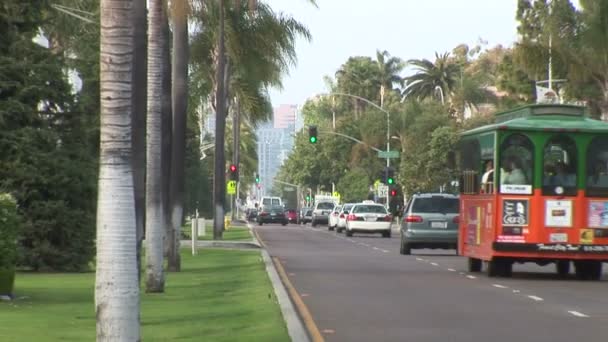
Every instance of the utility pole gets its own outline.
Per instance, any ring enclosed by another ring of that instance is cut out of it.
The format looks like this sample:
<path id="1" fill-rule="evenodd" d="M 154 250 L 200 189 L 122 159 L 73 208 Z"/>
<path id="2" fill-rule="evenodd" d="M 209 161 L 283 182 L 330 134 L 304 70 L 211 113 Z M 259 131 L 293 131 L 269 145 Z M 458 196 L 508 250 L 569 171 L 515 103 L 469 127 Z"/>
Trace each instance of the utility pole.
<path id="1" fill-rule="evenodd" d="M 220 17 L 219 21 L 218 44 L 218 55 L 216 79 L 217 84 L 216 97 L 216 119 L 214 181 L 213 195 L 214 225 L 213 235 L 215 240 L 222 239 L 224 227 L 224 207 L 226 187 L 225 182 L 225 159 L 224 144 L 226 116 L 226 103 L 224 77 L 225 73 L 225 63 L 224 24 L 224 1 L 220 0 L 219 7 Z"/>

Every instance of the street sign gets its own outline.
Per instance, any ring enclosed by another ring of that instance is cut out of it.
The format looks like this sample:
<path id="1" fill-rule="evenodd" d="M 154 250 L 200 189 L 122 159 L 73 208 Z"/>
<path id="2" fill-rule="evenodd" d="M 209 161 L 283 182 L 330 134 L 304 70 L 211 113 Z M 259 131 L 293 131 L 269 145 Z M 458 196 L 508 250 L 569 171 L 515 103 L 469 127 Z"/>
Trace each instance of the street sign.
<path id="1" fill-rule="evenodd" d="M 399 151 L 393 150 L 391 151 L 382 151 L 378 152 L 378 157 L 381 158 L 388 159 L 393 158 L 399 158 Z"/>
<path id="2" fill-rule="evenodd" d="M 334 195 L 332 196 L 338 200 L 338 202 L 340 202 L 341 198 L 341 196 L 339 192 L 335 191 L 334 191 L 332 195 Z"/>
<path id="3" fill-rule="evenodd" d="M 226 186 L 226 190 L 227 194 L 232 195 L 236 194 L 236 188 L 237 186 L 236 181 L 232 180 L 231 181 L 227 181 Z"/>
<path id="4" fill-rule="evenodd" d="M 379 179 L 375 181 L 373 185 L 374 189 L 377 190 L 379 185 L 381 184 L 381 182 Z"/>
<path id="5" fill-rule="evenodd" d="M 381 184 L 378 187 L 377 193 L 378 197 L 383 198 L 387 196 L 388 194 L 389 187 L 387 185 Z"/>

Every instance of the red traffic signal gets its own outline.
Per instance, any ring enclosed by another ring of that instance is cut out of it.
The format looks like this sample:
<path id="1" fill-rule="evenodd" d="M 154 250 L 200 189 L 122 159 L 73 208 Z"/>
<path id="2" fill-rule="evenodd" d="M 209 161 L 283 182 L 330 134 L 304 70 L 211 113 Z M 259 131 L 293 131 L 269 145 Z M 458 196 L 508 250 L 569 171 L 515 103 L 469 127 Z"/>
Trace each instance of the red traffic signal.
<path id="1" fill-rule="evenodd" d="M 229 170 L 230 168 L 230 171 L 234 173 L 235 172 L 237 171 L 237 166 L 233 164 L 231 164 Z"/>
<path id="2" fill-rule="evenodd" d="M 390 194 L 392 197 L 396 196 L 397 194 L 397 190 L 395 189 L 391 189 Z"/>

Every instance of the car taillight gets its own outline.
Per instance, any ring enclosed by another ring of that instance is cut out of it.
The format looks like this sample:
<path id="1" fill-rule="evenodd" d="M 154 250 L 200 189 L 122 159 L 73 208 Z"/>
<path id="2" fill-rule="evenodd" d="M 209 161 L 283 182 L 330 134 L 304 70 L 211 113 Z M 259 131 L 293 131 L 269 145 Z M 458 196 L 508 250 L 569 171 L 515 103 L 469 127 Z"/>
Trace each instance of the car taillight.
<path id="1" fill-rule="evenodd" d="M 389 214 L 390 215 L 386 215 L 384 218 L 385 221 L 391 222 L 393 219 L 391 215 Z"/>
<path id="2" fill-rule="evenodd" d="M 353 221 L 357 220 L 357 218 L 354 214 L 350 214 L 347 216 L 347 220 L 349 221 Z"/>
<path id="3" fill-rule="evenodd" d="M 260 216 L 266 216 L 269 214 L 266 212 L 262 212 L 261 211 Z"/>
<path id="4" fill-rule="evenodd" d="M 344 214 L 340 214 L 339 217 L 340 218 L 345 218 L 345 215 Z"/>
<path id="5" fill-rule="evenodd" d="M 332 214 L 334 215 L 332 216 L 338 216 L 338 213 L 336 212 Z"/>
<path id="6" fill-rule="evenodd" d="M 453 219 L 453 223 L 454 223 L 458 224 L 459 222 L 459 216 L 455 216 Z"/>
<path id="7" fill-rule="evenodd" d="M 415 223 L 423 222 L 423 218 L 421 216 L 409 215 L 404 218 L 404 222 Z"/>

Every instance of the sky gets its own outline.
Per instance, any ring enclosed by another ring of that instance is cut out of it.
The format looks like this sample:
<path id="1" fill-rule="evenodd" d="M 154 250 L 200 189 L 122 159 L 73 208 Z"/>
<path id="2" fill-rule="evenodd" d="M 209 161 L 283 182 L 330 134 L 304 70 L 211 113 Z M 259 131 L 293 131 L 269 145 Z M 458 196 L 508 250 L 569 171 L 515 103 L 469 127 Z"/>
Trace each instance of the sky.
<path id="1" fill-rule="evenodd" d="M 435 52 L 448 52 L 463 43 L 473 46 L 483 39 L 488 49 L 497 45 L 510 46 L 517 40 L 517 23 L 515 19 L 518 0 L 317 0 L 317 8 L 303 0 L 264 0 L 276 11 L 290 15 L 307 26 L 313 37 L 311 43 L 299 38 L 296 48 L 298 62 L 283 79 L 283 90 L 272 89 L 270 93 L 273 106 L 284 104 L 303 104 L 308 97 L 326 91 L 322 76 L 328 75 L 333 76 L 338 68 L 351 56 L 375 56 L 376 50 L 386 50 L 392 55 L 406 60 L 423 58 L 434 60 Z"/>

